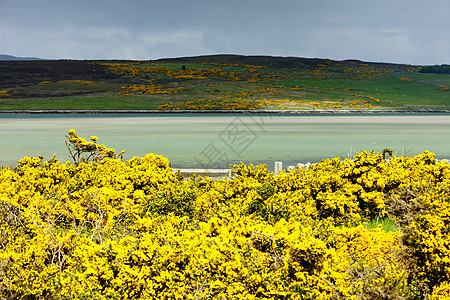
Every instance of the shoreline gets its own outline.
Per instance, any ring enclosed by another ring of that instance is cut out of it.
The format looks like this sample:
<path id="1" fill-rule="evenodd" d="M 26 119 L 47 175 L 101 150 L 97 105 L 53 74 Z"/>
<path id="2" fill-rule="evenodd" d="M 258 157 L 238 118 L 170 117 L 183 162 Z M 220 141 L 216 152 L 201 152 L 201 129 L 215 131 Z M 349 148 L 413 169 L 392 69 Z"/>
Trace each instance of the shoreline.
<path id="1" fill-rule="evenodd" d="M 425 113 L 434 114 L 449 114 L 450 110 L 433 110 L 429 109 L 415 110 L 397 110 L 394 109 L 390 110 L 24 110 L 0 111 L 0 115 L 5 114 L 278 114 L 282 115 L 295 114 L 393 114 L 391 113 L 400 114 L 415 114 L 413 113 L 421 114 Z"/>

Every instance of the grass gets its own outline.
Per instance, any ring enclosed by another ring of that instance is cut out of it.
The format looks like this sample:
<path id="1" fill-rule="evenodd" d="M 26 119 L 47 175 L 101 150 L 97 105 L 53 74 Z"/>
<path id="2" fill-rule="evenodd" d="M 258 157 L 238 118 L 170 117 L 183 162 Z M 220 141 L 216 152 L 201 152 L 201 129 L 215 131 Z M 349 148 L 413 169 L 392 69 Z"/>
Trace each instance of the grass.
<path id="1" fill-rule="evenodd" d="M 387 216 L 383 218 L 375 218 L 370 220 L 364 225 L 366 229 L 373 229 L 378 227 L 379 225 L 386 232 L 398 231 L 399 229 L 395 223 L 394 219 L 393 221 L 389 216 Z"/>
<path id="2" fill-rule="evenodd" d="M 421 68 L 405 65 L 366 63 L 355 61 L 337 61 L 314 59 L 268 57 L 251 57 L 227 55 L 210 56 L 172 59 L 140 62 L 120 61 L 54 61 L 0 62 L 0 91 L 6 91 L 7 95 L 0 96 L 0 110 L 51 110 L 90 109 L 101 110 L 112 109 L 116 110 L 133 109 L 139 110 L 158 109 L 161 105 L 171 103 L 173 107 L 182 107 L 187 102 L 211 103 L 215 104 L 224 101 L 247 103 L 254 101 L 263 104 L 259 109 L 288 109 L 295 110 L 328 109 L 332 110 L 347 109 L 357 110 L 376 109 L 418 110 L 425 109 L 450 110 L 450 75 L 444 75 L 418 73 Z M 182 88 L 170 94 L 145 94 L 129 93 L 125 96 L 117 94 L 125 87 L 133 85 L 158 85 L 163 90 Z M 171 70 L 171 74 L 159 71 L 151 71 L 155 66 Z M 79 80 L 90 81 L 94 84 L 76 84 L 67 80 Z"/>
<path id="3" fill-rule="evenodd" d="M 401 105 L 450 105 L 450 92 L 441 90 L 435 81 L 441 82 L 441 79 L 434 79 L 434 82 L 425 83 L 418 79 L 411 81 L 404 81 L 400 79 L 402 75 L 407 76 L 411 74 L 396 74 L 394 75 L 387 75 L 380 78 L 368 80 L 326 79 L 328 80 L 292 80 L 280 83 L 289 87 L 300 86 L 304 87 L 309 90 L 314 90 L 318 93 L 323 92 L 334 93 L 339 97 L 344 97 L 348 98 L 348 95 L 355 94 L 378 99 L 384 102 L 391 101 Z M 446 77 L 441 75 L 438 77 Z"/>
<path id="4" fill-rule="evenodd" d="M 147 96 L 135 96 L 125 97 L 113 95 L 97 96 L 69 97 L 50 99 L 35 99 L 4 102 L 0 104 L 3 110 L 86 110 L 124 110 L 128 109 L 133 110 L 152 110 L 156 109 L 163 104 L 163 101 L 159 99 L 155 99 Z"/>

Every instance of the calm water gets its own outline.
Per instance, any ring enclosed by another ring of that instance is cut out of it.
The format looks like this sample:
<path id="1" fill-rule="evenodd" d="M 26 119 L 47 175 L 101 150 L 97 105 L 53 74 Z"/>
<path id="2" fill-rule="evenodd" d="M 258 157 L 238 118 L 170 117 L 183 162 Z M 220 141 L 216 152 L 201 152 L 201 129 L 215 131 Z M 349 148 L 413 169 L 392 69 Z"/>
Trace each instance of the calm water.
<path id="1" fill-rule="evenodd" d="M 65 161 L 69 159 L 64 142 L 69 129 L 74 128 L 80 136 L 88 139 L 92 135 L 98 136 L 101 143 L 118 151 L 127 150 L 125 158 L 153 153 L 164 155 L 171 161 L 173 167 L 224 167 L 229 164 L 240 162 L 265 163 L 272 169 L 274 161 L 282 161 L 285 165 L 317 161 L 329 157 L 352 157 L 361 150 L 374 150 L 380 152 L 385 148 L 393 148 L 396 155 L 415 155 L 427 150 L 434 152 L 438 158 L 450 158 L 450 115 L 268 115 L 264 116 L 248 115 L 211 115 L 183 114 L 161 115 L 0 115 L 0 165 L 14 166 L 17 160 L 26 156 L 37 156 L 41 154 L 48 160 L 56 152 L 60 160 Z"/>

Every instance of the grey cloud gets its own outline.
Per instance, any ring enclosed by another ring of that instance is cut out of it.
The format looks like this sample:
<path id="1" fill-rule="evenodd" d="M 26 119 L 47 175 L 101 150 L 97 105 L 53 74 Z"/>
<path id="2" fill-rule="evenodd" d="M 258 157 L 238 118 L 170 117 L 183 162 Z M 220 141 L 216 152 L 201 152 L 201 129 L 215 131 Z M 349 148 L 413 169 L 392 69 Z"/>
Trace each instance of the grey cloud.
<path id="1" fill-rule="evenodd" d="M 385 0 L 371 1 L 349 0 L 325 0 L 309 1 L 287 0 L 189 0 L 167 0 L 163 1 L 143 0 L 0 0 L 0 53 L 22 56 L 38 56 L 46 58 L 116 58 L 137 59 L 224 53 L 319 57 L 335 59 L 355 58 L 364 60 L 398 62 L 417 64 L 449 63 L 447 30 L 450 26 L 450 21 L 446 15 L 450 9 L 450 1 L 444 0 Z"/>

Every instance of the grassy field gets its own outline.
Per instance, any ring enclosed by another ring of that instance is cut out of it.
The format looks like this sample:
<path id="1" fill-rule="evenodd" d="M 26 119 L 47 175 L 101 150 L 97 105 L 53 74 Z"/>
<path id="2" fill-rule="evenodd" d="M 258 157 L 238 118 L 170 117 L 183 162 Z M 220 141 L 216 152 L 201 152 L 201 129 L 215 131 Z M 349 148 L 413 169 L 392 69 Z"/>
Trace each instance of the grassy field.
<path id="1" fill-rule="evenodd" d="M 316 59 L 226 55 L 217 55 L 148 61 L 0 61 L 0 110 L 131 110 L 261 110 L 265 109 L 286 110 L 331 110 L 335 111 L 360 110 L 437 110 L 450 111 L 450 75 L 419 73 L 421 66 Z"/>

